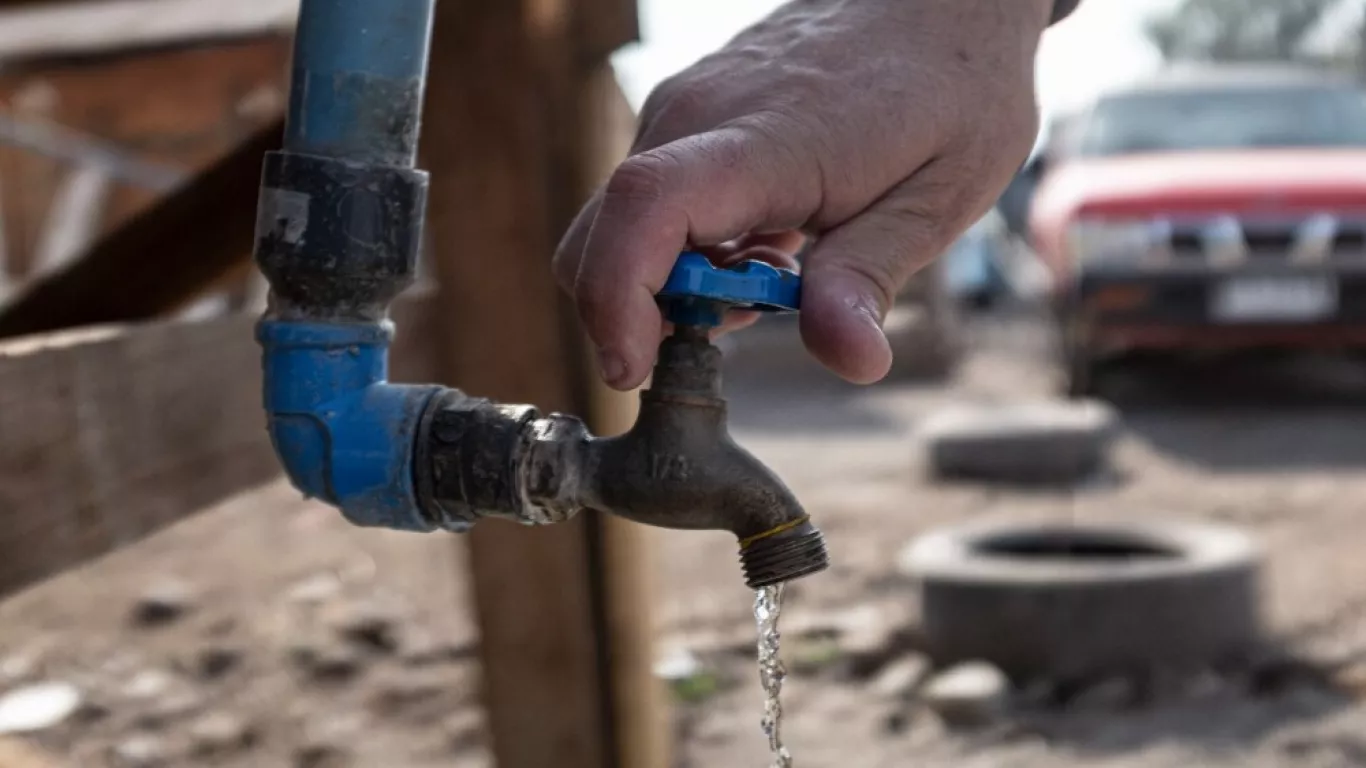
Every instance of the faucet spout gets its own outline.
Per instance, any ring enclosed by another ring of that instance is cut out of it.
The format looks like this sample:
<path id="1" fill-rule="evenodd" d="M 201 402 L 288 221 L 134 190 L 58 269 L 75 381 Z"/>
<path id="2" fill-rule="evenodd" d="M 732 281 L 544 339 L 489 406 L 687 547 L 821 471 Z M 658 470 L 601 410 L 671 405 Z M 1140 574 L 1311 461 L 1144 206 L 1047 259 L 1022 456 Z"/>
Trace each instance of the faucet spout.
<path id="1" fill-rule="evenodd" d="M 726 404 L 720 395 L 720 354 L 701 329 L 684 327 L 662 344 L 651 387 L 641 394 L 641 410 L 633 429 L 618 437 L 593 439 L 584 431 L 576 432 L 566 451 L 564 440 L 547 441 L 548 449 L 537 464 L 552 471 L 535 472 L 530 494 L 540 505 L 587 507 L 650 526 L 675 529 L 731 531 L 738 539 L 747 582 L 757 588 L 793 579 L 825 569 L 829 561 L 822 537 L 795 496 L 769 468 L 730 438 L 726 421 Z"/>

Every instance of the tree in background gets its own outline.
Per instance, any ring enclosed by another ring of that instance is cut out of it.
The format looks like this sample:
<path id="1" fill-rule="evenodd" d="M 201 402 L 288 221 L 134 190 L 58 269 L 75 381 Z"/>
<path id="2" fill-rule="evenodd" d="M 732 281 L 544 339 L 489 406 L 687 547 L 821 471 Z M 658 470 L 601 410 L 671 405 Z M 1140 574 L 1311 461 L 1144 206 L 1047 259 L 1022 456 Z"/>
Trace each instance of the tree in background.
<path id="1" fill-rule="evenodd" d="M 1338 55 L 1309 52 L 1305 46 L 1330 13 L 1340 12 L 1347 2 L 1358 3 L 1362 0 L 1184 0 L 1172 13 L 1149 21 L 1146 32 L 1149 38 L 1167 61 L 1263 62 L 1296 62 L 1335 65 L 1344 63 Z M 1352 35 L 1342 43 L 1354 49 L 1362 47 L 1361 35 Z M 1364 57 L 1350 56 L 1352 64 Z"/>

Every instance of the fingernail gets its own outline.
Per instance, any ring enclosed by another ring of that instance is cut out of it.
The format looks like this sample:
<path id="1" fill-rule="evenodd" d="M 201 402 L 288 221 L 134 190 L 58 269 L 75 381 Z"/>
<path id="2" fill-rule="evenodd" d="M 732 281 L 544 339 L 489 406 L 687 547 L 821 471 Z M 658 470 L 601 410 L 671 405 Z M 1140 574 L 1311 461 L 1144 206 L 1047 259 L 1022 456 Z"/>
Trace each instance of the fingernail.
<path id="1" fill-rule="evenodd" d="M 609 384 L 616 385 L 624 379 L 627 373 L 627 366 L 625 360 L 617 352 L 604 348 L 600 348 L 597 353 L 599 366 L 603 379 Z"/>

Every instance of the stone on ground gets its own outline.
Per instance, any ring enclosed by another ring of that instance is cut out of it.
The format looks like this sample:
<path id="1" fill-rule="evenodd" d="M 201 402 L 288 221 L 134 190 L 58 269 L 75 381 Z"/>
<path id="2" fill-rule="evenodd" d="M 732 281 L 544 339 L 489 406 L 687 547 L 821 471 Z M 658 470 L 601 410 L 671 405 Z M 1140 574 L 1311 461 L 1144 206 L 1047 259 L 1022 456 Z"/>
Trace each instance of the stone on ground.
<path id="1" fill-rule="evenodd" d="M 887 698 L 899 698 L 911 695 L 925 679 L 930 669 L 930 664 L 926 657 L 914 654 L 906 656 L 887 665 L 873 680 L 870 686 L 871 691 L 880 697 Z"/>
<path id="2" fill-rule="evenodd" d="M 959 477 L 1012 482 L 1056 482 L 1080 479 L 1103 465 L 1119 421 L 1113 410 L 1098 402 L 1035 402 L 965 407 L 945 411 L 929 419 L 921 426 L 919 433 L 931 470 L 940 477 Z"/>
<path id="3" fill-rule="evenodd" d="M 160 738 L 149 734 L 137 734 L 112 747 L 110 754 L 110 762 L 118 768 L 159 768 L 167 763 L 166 746 Z"/>
<path id="4" fill-rule="evenodd" d="M 953 727 L 970 727 L 986 725 L 994 721 L 1002 714 L 1009 692 L 1009 682 L 1004 673 L 994 666 L 983 662 L 968 662 L 948 669 L 931 679 L 922 690 L 922 701 L 947 724 Z"/>
<path id="5" fill-rule="evenodd" d="M 0 734 L 14 734 L 36 732 L 57 726 L 64 722 L 79 710 L 84 700 L 82 693 L 74 685 L 58 682 L 50 682 L 19 688 L 0 696 Z"/>
<path id="6" fill-rule="evenodd" d="M 190 725 L 189 733 L 194 754 L 200 756 L 221 755 L 231 753 L 252 746 L 256 740 L 256 733 L 249 723 L 234 715 L 224 712 L 219 712 L 206 715 Z"/>
<path id="7" fill-rule="evenodd" d="M 183 583 L 175 581 L 166 581 L 151 586 L 137 599 L 132 610 L 132 621 L 139 626 L 160 626 L 174 622 L 195 609 L 197 603 L 195 594 L 191 587 Z"/>

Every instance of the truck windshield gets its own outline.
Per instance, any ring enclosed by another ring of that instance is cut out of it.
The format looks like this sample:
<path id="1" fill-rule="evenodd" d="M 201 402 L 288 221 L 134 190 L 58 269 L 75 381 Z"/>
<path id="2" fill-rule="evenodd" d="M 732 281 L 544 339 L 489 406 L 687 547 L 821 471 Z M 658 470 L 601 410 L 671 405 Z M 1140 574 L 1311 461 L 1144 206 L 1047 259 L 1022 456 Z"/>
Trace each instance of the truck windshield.
<path id="1" fill-rule="evenodd" d="M 1109 97 L 1099 102 L 1087 120 L 1077 150 L 1084 156 L 1107 156 L 1144 153 L 1253 148 L 1366 146 L 1366 95 L 1348 88 L 1306 88 L 1191 90 L 1129 94 Z"/>

